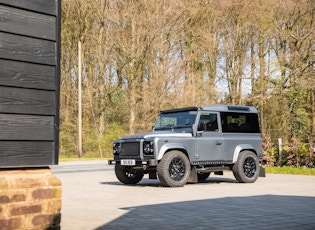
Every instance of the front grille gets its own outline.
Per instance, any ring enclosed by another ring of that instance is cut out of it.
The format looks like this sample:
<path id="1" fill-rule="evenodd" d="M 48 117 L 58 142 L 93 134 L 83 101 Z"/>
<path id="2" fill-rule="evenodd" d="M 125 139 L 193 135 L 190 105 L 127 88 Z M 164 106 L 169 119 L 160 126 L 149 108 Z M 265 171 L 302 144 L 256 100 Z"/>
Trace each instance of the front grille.
<path id="1" fill-rule="evenodd" d="M 140 154 L 140 142 L 125 142 L 121 143 L 121 151 L 120 155 L 123 156 L 139 156 Z"/>

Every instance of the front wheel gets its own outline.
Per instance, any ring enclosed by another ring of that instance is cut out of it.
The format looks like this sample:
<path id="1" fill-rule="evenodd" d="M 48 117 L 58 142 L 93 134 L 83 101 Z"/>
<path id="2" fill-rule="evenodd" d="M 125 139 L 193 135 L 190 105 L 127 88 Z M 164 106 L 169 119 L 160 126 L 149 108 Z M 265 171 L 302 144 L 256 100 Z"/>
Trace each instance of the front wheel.
<path id="1" fill-rule="evenodd" d="M 127 166 L 115 165 L 115 173 L 118 180 L 125 184 L 136 184 L 140 181 L 141 181 L 144 175 L 143 171 L 141 170 L 135 170 L 131 168 L 133 167 Z"/>
<path id="2" fill-rule="evenodd" d="M 252 183 L 256 181 L 259 176 L 260 170 L 259 161 L 257 155 L 250 151 L 244 151 L 242 152 L 241 152 L 236 163 L 235 164 L 232 169 L 235 177 L 238 182 L 245 183 Z"/>
<path id="3" fill-rule="evenodd" d="M 159 163 L 157 167 L 157 170 L 158 176 L 163 186 L 174 187 L 178 187 L 182 186 L 187 183 L 188 180 L 190 175 L 191 168 L 189 160 L 186 155 L 182 152 L 177 150 L 172 150 L 174 151 L 167 152 Z"/>

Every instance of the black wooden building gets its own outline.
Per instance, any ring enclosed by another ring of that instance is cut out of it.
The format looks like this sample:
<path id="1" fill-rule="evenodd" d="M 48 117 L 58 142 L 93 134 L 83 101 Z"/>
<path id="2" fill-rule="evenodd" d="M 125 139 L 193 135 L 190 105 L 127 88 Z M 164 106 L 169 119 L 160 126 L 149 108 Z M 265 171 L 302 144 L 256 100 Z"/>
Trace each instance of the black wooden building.
<path id="1" fill-rule="evenodd" d="M 35 167 L 46 166 L 58 163 L 59 129 L 59 101 L 60 51 L 60 34 L 61 0 L 0 0 L 0 168 L 17 167 Z"/>

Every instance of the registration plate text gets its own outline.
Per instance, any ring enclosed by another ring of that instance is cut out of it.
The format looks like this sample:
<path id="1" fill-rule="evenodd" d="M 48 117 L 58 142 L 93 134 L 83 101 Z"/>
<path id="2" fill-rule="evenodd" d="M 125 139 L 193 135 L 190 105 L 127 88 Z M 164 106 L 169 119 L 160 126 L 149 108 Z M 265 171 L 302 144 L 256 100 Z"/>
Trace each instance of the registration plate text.
<path id="1" fill-rule="evenodd" d="M 135 159 L 122 159 L 121 161 L 121 165 L 130 166 L 134 166 L 136 162 L 135 163 Z"/>

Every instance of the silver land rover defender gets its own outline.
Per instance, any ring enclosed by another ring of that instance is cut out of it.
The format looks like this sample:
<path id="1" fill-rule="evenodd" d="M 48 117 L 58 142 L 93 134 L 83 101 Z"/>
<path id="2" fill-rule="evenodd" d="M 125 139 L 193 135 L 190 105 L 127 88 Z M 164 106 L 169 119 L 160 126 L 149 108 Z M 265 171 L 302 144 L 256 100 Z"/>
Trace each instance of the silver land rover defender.
<path id="1" fill-rule="evenodd" d="M 265 176 L 265 170 L 260 166 L 263 159 L 261 134 L 258 115 L 258 111 L 253 106 L 235 106 L 218 104 L 209 106 L 197 107 L 192 107 L 161 111 L 152 132 L 126 136 L 121 139 L 115 140 L 113 146 L 113 150 L 114 160 L 109 160 L 109 165 L 115 165 L 115 173 L 119 181 L 125 184 L 136 184 L 143 178 L 144 174 L 149 174 L 150 179 L 159 179 L 163 186 L 176 187 L 185 185 L 187 182 L 196 183 L 207 179 L 211 172 L 222 176 L 224 170 L 232 170 L 237 181 L 243 183 L 251 183 L 256 181 L 259 176 Z"/>

